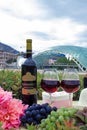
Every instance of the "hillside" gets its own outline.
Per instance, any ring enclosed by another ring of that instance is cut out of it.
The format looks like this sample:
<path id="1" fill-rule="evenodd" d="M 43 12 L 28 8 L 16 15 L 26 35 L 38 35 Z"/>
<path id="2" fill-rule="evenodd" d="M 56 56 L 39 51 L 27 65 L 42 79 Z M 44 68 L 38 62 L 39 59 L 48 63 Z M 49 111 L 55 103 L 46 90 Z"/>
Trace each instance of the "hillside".
<path id="1" fill-rule="evenodd" d="M 19 52 L 13 48 L 5 44 L 0 42 L 0 50 L 3 51 L 11 53 L 18 54 Z"/>

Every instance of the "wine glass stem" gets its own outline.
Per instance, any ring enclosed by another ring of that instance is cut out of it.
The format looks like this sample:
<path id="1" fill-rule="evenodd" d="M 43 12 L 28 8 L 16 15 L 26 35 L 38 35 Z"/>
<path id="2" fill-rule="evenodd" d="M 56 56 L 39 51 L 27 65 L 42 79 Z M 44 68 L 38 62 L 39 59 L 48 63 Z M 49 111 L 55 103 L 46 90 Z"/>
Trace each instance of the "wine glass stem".
<path id="1" fill-rule="evenodd" d="M 69 93 L 69 106 L 72 107 L 72 93 Z"/>
<path id="2" fill-rule="evenodd" d="M 51 93 L 49 93 L 50 97 L 50 106 L 52 104 L 52 100 Z"/>

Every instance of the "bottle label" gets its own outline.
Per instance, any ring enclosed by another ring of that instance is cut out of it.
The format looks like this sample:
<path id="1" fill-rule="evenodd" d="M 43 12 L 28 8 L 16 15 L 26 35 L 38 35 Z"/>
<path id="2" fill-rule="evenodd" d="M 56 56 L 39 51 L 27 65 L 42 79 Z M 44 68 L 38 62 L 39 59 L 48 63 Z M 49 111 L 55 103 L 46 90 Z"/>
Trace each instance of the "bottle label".
<path id="1" fill-rule="evenodd" d="M 36 94 L 37 90 L 36 89 L 36 76 L 31 74 L 32 73 L 28 72 L 26 74 L 22 76 L 22 94 L 27 95 L 29 95 Z"/>
<path id="2" fill-rule="evenodd" d="M 32 95 L 36 94 L 36 89 L 35 88 L 31 89 L 27 88 L 29 89 L 25 88 L 22 88 L 22 94 L 25 95 Z"/>
<path id="3" fill-rule="evenodd" d="M 22 81 L 35 81 L 36 79 L 36 77 L 29 72 L 26 73 L 26 74 L 22 76 Z"/>

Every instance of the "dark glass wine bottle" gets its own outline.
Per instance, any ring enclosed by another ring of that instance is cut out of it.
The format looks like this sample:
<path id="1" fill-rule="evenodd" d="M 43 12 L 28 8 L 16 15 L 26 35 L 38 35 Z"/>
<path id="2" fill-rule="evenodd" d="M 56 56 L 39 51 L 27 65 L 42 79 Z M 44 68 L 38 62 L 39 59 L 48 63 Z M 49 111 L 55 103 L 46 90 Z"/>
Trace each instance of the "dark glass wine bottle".
<path id="1" fill-rule="evenodd" d="M 24 63 L 23 63 L 21 68 L 22 76 L 22 100 L 24 104 L 32 105 L 33 103 L 37 103 L 37 68 L 35 63 L 32 58 L 32 39 L 27 39 L 26 42 L 26 59 Z"/>

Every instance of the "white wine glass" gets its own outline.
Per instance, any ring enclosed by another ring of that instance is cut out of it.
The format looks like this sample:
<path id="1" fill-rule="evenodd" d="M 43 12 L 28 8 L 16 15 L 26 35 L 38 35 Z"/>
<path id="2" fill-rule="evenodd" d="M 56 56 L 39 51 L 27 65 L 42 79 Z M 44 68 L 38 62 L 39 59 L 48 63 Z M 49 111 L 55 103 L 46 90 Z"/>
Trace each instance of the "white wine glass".
<path id="1" fill-rule="evenodd" d="M 57 69 L 49 68 L 48 69 L 44 69 L 41 81 L 41 88 L 45 91 L 50 94 L 50 104 L 52 104 L 51 95 L 53 93 L 57 91 L 60 85 L 58 73 Z"/>
<path id="2" fill-rule="evenodd" d="M 80 82 L 78 73 L 76 69 L 74 68 L 68 68 L 64 69 L 64 70 L 61 82 L 61 86 L 65 92 L 66 91 L 68 94 L 69 92 L 69 106 L 72 106 L 72 94 L 79 90 L 80 86 Z"/>

